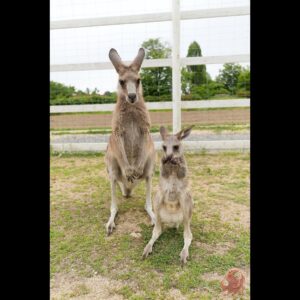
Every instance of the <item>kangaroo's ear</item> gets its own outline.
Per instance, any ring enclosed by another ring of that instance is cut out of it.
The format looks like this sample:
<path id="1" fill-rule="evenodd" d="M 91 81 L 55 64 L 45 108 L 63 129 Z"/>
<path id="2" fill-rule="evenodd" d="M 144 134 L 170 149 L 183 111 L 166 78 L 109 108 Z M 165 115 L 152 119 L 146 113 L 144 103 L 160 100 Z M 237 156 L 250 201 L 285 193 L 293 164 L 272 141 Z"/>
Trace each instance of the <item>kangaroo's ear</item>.
<path id="1" fill-rule="evenodd" d="M 177 140 L 181 140 L 187 137 L 188 137 L 191 132 L 191 131 L 194 126 L 193 124 L 192 126 L 191 126 L 187 128 L 182 130 L 176 134 L 177 138 L 179 139 Z"/>
<path id="2" fill-rule="evenodd" d="M 110 49 L 109 53 L 109 57 L 117 72 L 119 73 L 120 69 L 124 66 L 123 65 L 122 61 L 117 51 L 113 48 L 111 49 Z"/>
<path id="3" fill-rule="evenodd" d="M 162 140 L 166 140 L 165 139 L 168 134 L 168 133 L 167 129 L 163 126 L 161 126 L 160 129 L 160 134 L 162 138 Z"/>
<path id="4" fill-rule="evenodd" d="M 131 66 L 134 70 L 139 71 L 142 64 L 143 60 L 145 56 L 145 50 L 142 48 L 140 48 L 136 57 L 133 61 L 131 65 Z"/>

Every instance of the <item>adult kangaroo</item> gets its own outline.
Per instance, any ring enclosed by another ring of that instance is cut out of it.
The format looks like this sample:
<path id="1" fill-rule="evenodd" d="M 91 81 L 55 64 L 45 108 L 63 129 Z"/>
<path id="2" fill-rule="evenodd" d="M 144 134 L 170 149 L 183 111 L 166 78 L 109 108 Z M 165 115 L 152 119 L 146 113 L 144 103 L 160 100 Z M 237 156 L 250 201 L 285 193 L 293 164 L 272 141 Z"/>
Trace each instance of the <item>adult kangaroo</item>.
<path id="1" fill-rule="evenodd" d="M 116 195 L 116 188 L 117 182 L 120 187 L 123 196 L 129 197 L 133 189 L 140 181 L 145 180 L 146 184 L 146 199 L 145 208 L 151 219 L 152 224 L 155 225 L 155 217 L 152 208 L 151 194 L 152 184 L 152 178 L 155 160 L 155 153 L 154 144 L 150 132 L 150 117 L 144 101 L 141 80 L 139 74 L 140 68 L 145 55 L 144 49 L 140 48 L 136 57 L 130 65 L 125 65 L 115 49 L 109 50 L 109 57 L 119 76 L 117 91 L 117 101 L 112 118 L 112 133 L 109 139 L 105 157 L 105 161 L 111 185 L 111 202 L 110 217 L 106 225 L 107 235 L 111 234 L 116 225 L 114 221 L 118 210 Z"/>

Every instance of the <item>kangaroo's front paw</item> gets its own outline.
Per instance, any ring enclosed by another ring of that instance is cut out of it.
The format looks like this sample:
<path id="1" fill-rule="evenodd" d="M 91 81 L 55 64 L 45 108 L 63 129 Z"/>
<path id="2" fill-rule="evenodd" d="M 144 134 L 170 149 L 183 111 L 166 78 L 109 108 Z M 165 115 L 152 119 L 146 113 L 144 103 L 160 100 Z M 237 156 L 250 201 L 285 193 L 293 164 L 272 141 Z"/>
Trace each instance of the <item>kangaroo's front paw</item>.
<path id="1" fill-rule="evenodd" d="M 141 178 L 144 172 L 144 168 L 140 166 L 141 167 L 137 167 L 134 172 L 134 175 L 137 179 Z"/>
<path id="2" fill-rule="evenodd" d="M 151 244 L 147 244 L 145 248 L 144 249 L 142 258 L 144 259 L 147 258 L 150 253 L 152 253 L 152 246 Z"/>
<path id="3" fill-rule="evenodd" d="M 154 213 L 152 209 L 152 207 L 150 207 L 146 205 L 145 204 L 145 209 L 147 212 L 151 220 L 151 224 L 152 226 L 155 225 L 156 221 L 156 218 Z"/>
<path id="4" fill-rule="evenodd" d="M 108 221 L 107 225 L 106 223 L 106 228 L 107 236 L 109 236 L 112 232 L 115 227 L 115 225 L 114 221 Z"/>
<path id="5" fill-rule="evenodd" d="M 156 222 L 156 218 L 154 214 L 153 215 L 151 218 L 151 225 L 154 226 Z"/>
<path id="6" fill-rule="evenodd" d="M 133 182 L 136 177 L 135 171 L 133 167 L 130 166 L 128 167 L 124 170 L 125 172 L 126 179 L 131 182 Z"/>
<path id="7" fill-rule="evenodd" d="M 189 257 L 189 253 L 187 249 L 183 249 L 180 254 L 180 258 L 181 264 L 182 266 L 187 263 L 187 258 Z"/>

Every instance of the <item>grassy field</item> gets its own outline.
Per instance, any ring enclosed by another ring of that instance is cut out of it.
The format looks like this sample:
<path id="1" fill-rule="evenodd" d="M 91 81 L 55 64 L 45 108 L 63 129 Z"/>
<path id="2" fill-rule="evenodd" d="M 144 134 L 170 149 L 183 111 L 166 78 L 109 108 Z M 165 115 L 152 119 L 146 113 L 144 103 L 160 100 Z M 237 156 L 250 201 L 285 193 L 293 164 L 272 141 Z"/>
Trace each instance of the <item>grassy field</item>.
<path id="1" fill-rule="evenodd" d="M 249 299 L 249 265 L 250 261 L 249 214 L 249 153 L 225 153 L 211 154 L 186 154 L 189 170 L 189 176 L 195 205 L 192 222 L 193 240 L 190 249 L 190 260 L 184 268 L 180 267 L 179 254 L 183 245 L 183 229 L 169 229 L 164 232 L 154 246 L 153 254 L 146 260 L 141 259 L 143 249 L 151 236 L 152 229 L 149 218 L 144 210 L 145 188 L 143 183 L 135 190 L 132 198 L 124 199 L 118 189 L 119 211 L 116 221 L 116 230 L 107 238 L 104 226 L 109 216 L 110 196 L 110 188 L 105 169 L 103 154 L 74 154 L 52 155 L 50 159 L 51 219 L 50 231 L 51 251 L 51 299 L 199 299 L 222 299 L 226 297 L 221 294 L 220 282 L 227 270 L 232 267 L 241 268 L 247 275 L 247 288 L 242 299 Z M 156 172 L 153 180 L 154 192 L 157 185 L 159 173 L 158 163 L 160 158 L 158 154 Z"/>

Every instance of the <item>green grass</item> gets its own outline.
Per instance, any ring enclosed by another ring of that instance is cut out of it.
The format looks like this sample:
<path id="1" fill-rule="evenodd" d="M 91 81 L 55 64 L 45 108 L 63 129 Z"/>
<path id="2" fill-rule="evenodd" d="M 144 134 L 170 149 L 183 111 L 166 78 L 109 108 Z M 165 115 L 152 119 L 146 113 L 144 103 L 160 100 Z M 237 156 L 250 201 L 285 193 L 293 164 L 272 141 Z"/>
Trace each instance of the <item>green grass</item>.
<path id="1" fill-rule="evenodd" d="M 206 124 L 196 124 L 192 130 L 207 131 L 213 133 L 221 133 L 225 131 L 228 132 L 233 132 L 250 131 L 250 124 L 240 123 L 233 123 L 231 124 L 220 124 L 216 125 Z M 70 128 L 56 129 L 51 129 L 52 135 L 56 135 L 79 134 L 111 134 L 111 128 L 102 127 L 104 128 L 99 128 L 77 129 L 75 130 Z M 156 125 L 152 125 L 150 130 L 153 134 L 159 132 L 160 126 Z M 166 128 L 170 131 L 172 131 L 172 126 L 167 124 Z M 187 127 L 193 124 L 184 124 L 183 127 Z"/>
<path id="2" fill-rule="evenodd" d="M 249 249 L 249 228 L 243 219 L 243 211 L 249 211 L 249 153 L 186 154 L 192 191 L 195 204 L 192 221 L 193 239 L 190 250 L 190 260 L 184 268 L 180 267 L 179 254 L 183 246 L 183 228 L 165 230 L 154 246 L 153 254 L 145 260 L 141 259 L 143 249 L 151 236 L 152 228 L 149 223 L 149 219 L 144 209 L 145 188 L 143 183 L 137 187 L 132 198 L 123 199 L 118 189 L 117 194 L 119 201 L 119 213 L 116 220 L 117 229 L 110 237 L 106 237 L 104 226 L 109 216 L 110 196 L 110 185 L 106 174 L 103 155 L 87 153 L 74 155 L 65 153 L 61 155 L 51 154 L 50 180 L 51 203 L 50 246 L 51 279 L 56 274 L 68 274 L 75 271 L 78 277 L 86 278 L 94 276 L 95 272 L 111 280 L 116 280 L 121 283 L 121 287 L 112 286 L 111 293 L 122 295 L 126 299 L 174 299 L 171 295 L 172 289 L 190 299 L 217 299 L 221 293 L 219 280 L 206 280 L 206 274 L 216 273 L 223 277 L 228 268 L 235 267 L 247 270 L 250 264 Z M 73 290 L 72 296 L 90 294 L 89 287 L 80 285 Z M 159 173 L 157 167 L 153 180 L 154 192 L 157 186 Z M 129 234 L 135 231 L 140 232 L 141 238 L 134 238 Z M 249 291 L 246 292 L 245 299 L 249 299 Z"/>

